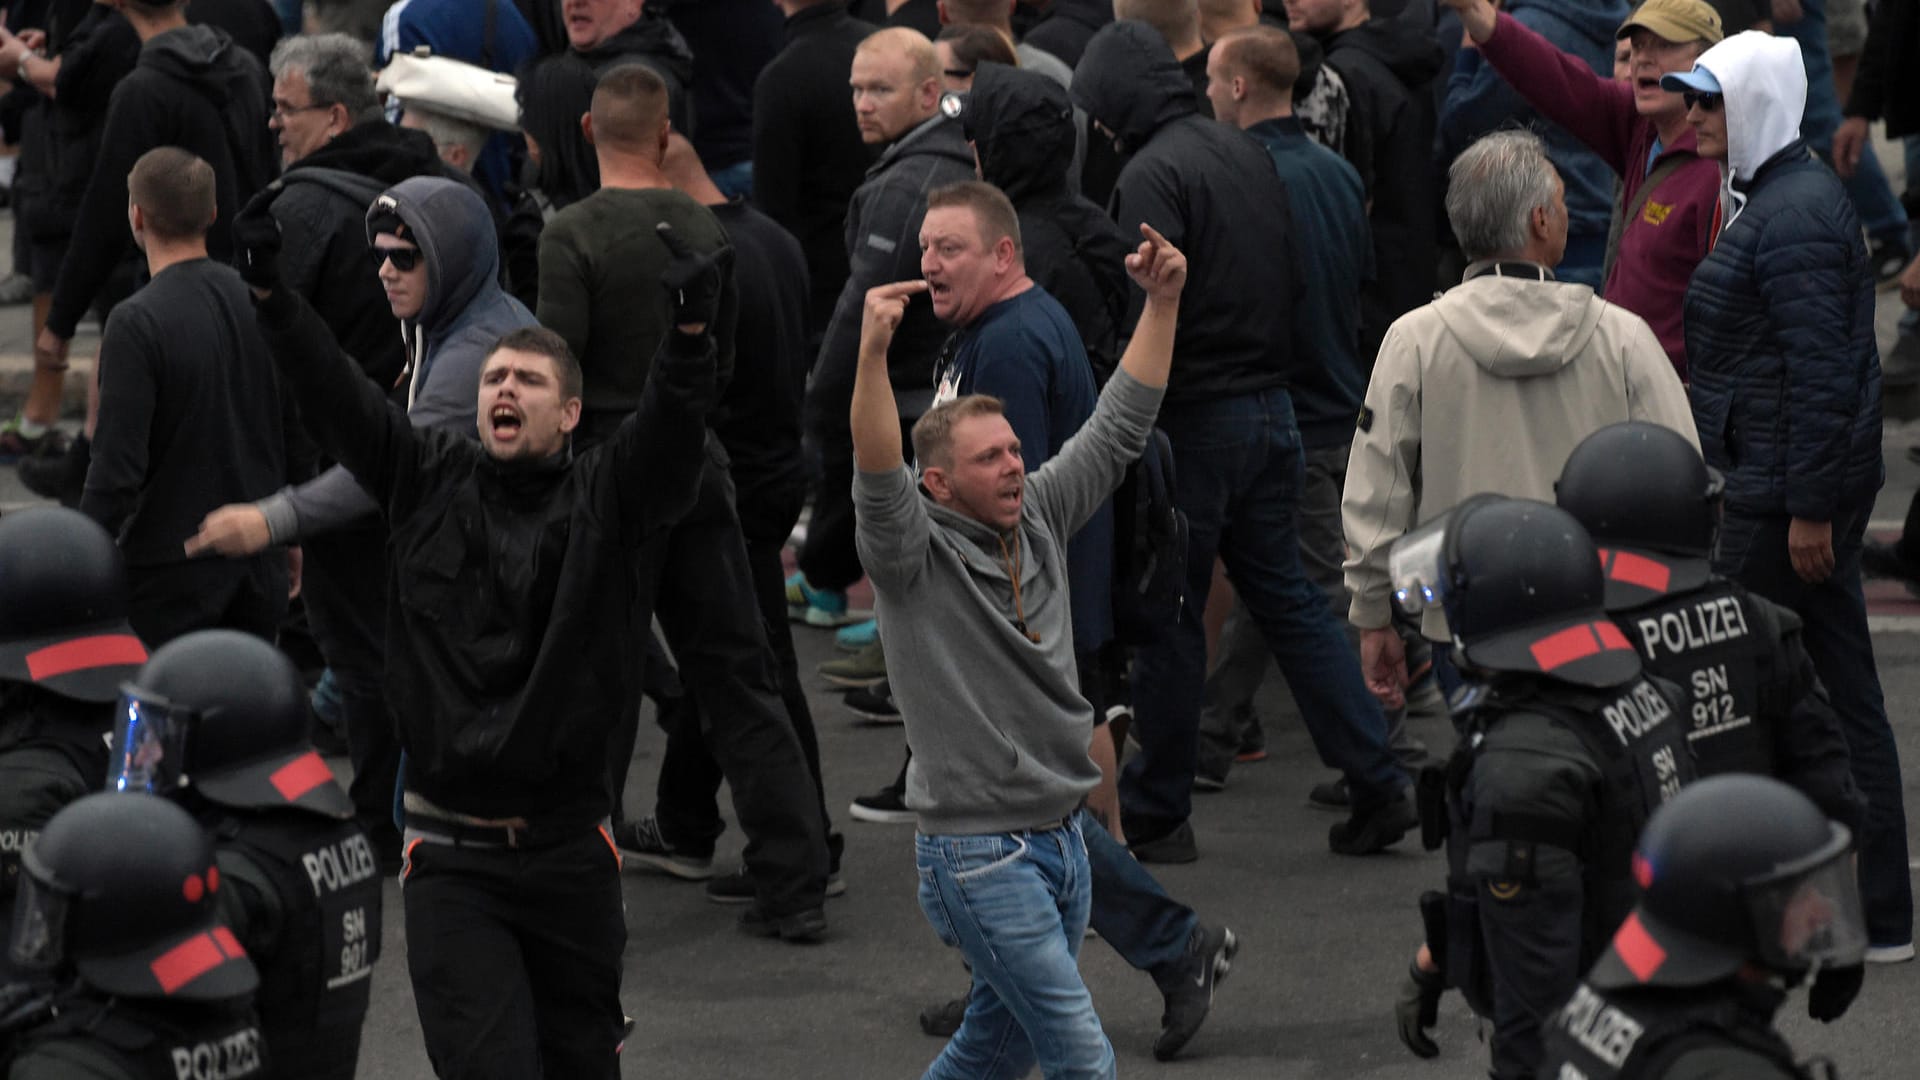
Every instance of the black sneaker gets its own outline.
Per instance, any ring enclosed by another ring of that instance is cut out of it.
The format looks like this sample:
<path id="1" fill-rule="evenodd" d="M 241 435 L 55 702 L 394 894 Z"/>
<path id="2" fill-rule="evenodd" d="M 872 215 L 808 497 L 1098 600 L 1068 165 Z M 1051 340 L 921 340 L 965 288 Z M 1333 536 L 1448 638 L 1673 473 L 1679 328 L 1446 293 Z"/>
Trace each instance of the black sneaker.
<path id="1" fill-rule="evenodd" d="M 644 867 L 660 871 L 683 880 L 694 881 L 707 880 L 713 876 L 712 859 L 710 854 L 704 857 L 677 850 L 665 841 L 655 817 L 647 816 L 640 819 L 619 824 L 614 829 L 616 843 L 625 858 Z"/>
<path id="2" fill-rule="evenodd" d="M 1910 260 L 1904 247 L 1900 242 L 1889 240 L 1881 240 L 1870 243 L 1869 257 L 1874 273 L 1877 287 L 1883 289 L 1895 285 Z"/>
<path id="3" fill-rule="evenodd" d="M 855 819 L 871 823 L 888 824 L 915 824 L 918 816 L 904 804 L 904 788 L 890 785 L 880 791 L 853 799 L 848 812 Z"/>
<path id="4" fill-rule="evenodd" d="M 1195 862 L 1198 856 L 1196 841 L 1189 821 L 1183 821 L 1168 833 L 1150 840 L 1131 842 L 1128 848 L 1140 863 L 1182 864 Z"/>
<path id="5" fill-rule="evenodd" d="M 22 458 L 17 465 L 17 474 L 22 484 L 37 495 L 58 501 L 69 508 L 78 508 L 90 462 L 90 441 L 83 435 L 72 440 L 64 454 Z"/>
<path id="6" fill-rule="evenodd" d="M 1356 808 L 1349 820 L 1332 825 L 1329 834 L 1329 847 L 1334 853 L 1348 855 L 1365 855 L 1379 852 L 1394 844 L 1418 824 L 1418 815 L 1409 789 L 1405 789 L 1389 800 L 1366 809 Z"/>
<path id="7" fill-rule="evenodd" d="M 959 1028 L 963 1020 L 967 1004 L 967 998 L 963 997 L 924 1008 L 919 1014 L 919 1023 L 924 1035 L 940 1038 L 951 1037 Z"/>
<path id="8" fill-rule="evenodd" d="M 1196 770 L 1192 784 L 1193 791 L 1197 793 L 1217 793 L 1225 790 L 1227 786 L 1227 778 L 1223 775 L 1217 775 L 1201 770 Z"/>
<path id="9" fill-rule="evenodd" d="M 1347 780 L 1343 776 L 1317 785 L 1310 790 L 1308 797 L 1308 805 L 1314 809 L 1341 812 L 1347 812 L 1351 806 L 1350 794 Z"/>
<path id="10" fill-rule="evenodd" d="M 1187 947 L 1188 957 L 1172 972 L 1154 975 L 1164 997 L 1161 1030 L 1153 1045 L 1153 1056 L 1160 1061 L 1170 1061 L 1194 1037 L 1209 1014 L 1215 988 L 1228 974 L 1239 946 L 1236 936 L 1226 927 L 1201 924 L 1192 931 Z"/>
<path id="11" fill-rule="evenodd" d="M 1862 570 L 1869 576 L 1897 580 L 1912 584 L 1920 584 L 1920 568 L 1901 555 L 1898 546 L 1869 539 L 1863 543 L 1860 557 Z"/>
<path id="12" fill-rule="evenodd" d="M 852 689 L 845 695 L 844 702 L 846 707 L 854 716 L 870 723 L 887 724 L 899 724 L 903 722 L 900 714 L 893 702 L 888 682 L 884 679 L 869 689 Z"/>
<path id="13" fill-rule="evenodd" d="M 738 924 L 742 931 L 757 937 L 776 938 L 785 941 L 799 943 L 812 943 L 820 941 L 827 932 L 827 921 L 823 908 L 812 908 L 786 915 L 768 916 L 757 903 L 742 912 Z"/>
<path id="14" fill-rule="evenodd" d="M 754 882 L 746 866 L 742 864 L 732 873 L 714 875 L 705 886 L 706 897 L 712 902 L 724 904 L 745 904 L 754 902 L 757 897 Z M 829 898 L 841 897 L 846 891 L 846 884 L 837 868 L 830 872 L 824 895 Z"/>

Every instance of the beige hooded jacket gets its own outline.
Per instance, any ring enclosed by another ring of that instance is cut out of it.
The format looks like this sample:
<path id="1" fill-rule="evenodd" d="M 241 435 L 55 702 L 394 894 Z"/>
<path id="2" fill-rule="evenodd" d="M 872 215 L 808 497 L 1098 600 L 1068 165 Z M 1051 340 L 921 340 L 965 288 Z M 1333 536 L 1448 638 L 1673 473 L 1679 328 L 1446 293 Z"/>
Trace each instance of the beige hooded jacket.
<path id="1" fill-rule="evenodd" d="M 1351 622 L 1362 629 L 1385 627 L 1392 617 L 1387 559 L 1392 543 L 1410 529 L 1442 515 L 1468 496 L 1486 491 L 1553 502 L 1553 486 L 1569 453 L 1587 434 L 1612 423 L 1637 420 L 1663 424 L 1698 442 L 1688 398 L 1656 336 L 1639 316 L 1596 297 L 1588 286 L 1487 272 L 1490 264 L 1475 264 L 1464 283 L 1393 323 L 1380 348 L 1353 443 L 1342 503 Z M 1423 615 L 1423 634 L 1434 641 L 1450 639 L 1442 613 L 1435 606 Z"/>

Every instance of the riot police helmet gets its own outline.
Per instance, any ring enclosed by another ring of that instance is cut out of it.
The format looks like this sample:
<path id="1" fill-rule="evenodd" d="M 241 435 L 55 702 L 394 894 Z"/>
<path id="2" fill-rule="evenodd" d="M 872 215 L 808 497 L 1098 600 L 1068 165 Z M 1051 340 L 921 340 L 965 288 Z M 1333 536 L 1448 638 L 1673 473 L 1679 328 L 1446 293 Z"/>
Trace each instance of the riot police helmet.
<path id="1" fill-rule="evenodd" d="M 214 804 L 241 809 L 297 808 L 344 821 L 352 816 L 352 805 L 312 744 L 305 685 L 293 663 L 272 645 L 254 636 L 230 630 L 206 630 L 185 635 L 161 647 L 122 691 L 113 736 L 108 788 L 163 793 L 189 787 Z"/>
<path id="2" fill-rule="evenodd" d="M 1609 425 L 1588 436 L 1571 452 L 1555 485 L 1557 504 L 1580 521 L 1597 545 L 1605 568 L 1607 608 L 1618 612 L 1701 587 L 1711 578 L 1710 563 L 1718 527 L 1723 479 L 1684 436 L 1668 427 L 1639 421 Z"/>
<path id="3" fill-rule="evenodd" d="M 1582 686 L 1611 688 L 1636 677 L 1642 668 L 1636 652 L 1604 610 L 1604 585 L 1594 545 L 1578 521 L 1556 506 L 1533 500 L 1478 494 L 1395 542 L 1389 561 L 1397 600 L 1410 611 L 1441 603 L 1461 661 L 1472 667 L 1496 673 L 1531 673 Z"/>
<path id="4" fill-rule="evenodd" d="M 210 838 L 186 811 L 162 799 L 144 794 L 102 793 L 83 797 L 54 814 L 24 856 L 8 941 L 8 962 L 21 973 L 57 979 L 73 973 L 88 987 L 120 997 L 182 1001 L 226 1000 L 252 992 L 258 984 L 257 972 L 236 937 L 218 919 L 219 872 Z"/>
<path id="5" fill-rule="evenodd" d="M 114 702 L 120 684 L 147 660 L 147 652 L 127 621 L 128 589 L 123 558 L 112 537 L 93 520 L 69 508 L 37 507 L 0 517 L 0 681 L 31 685 L 74 700 L 103 703 Z"/>
<path id="6" fill-rule="evenodd" d="M 1705 985 L 1751 967 L 1796 981 L 1814 967 L 1846 967 L 1861 963 L 1868 943 L 1847 828 L 1828 819 L 1809 798 L 1785 783 L 1758 774 L 1723 774 L 1690 784 L 1651 816 L 1631 862 L 1639 900 L 1588 977 L 1602 990 L 1644 985 L 1682 987 Z"/>

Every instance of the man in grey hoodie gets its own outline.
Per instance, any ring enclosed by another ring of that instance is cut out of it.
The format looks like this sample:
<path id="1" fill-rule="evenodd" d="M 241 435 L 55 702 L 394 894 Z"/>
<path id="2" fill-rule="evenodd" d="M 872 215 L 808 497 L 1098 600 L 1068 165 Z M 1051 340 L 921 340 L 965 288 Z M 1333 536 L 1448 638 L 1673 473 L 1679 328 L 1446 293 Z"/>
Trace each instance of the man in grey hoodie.
<path id="1" fill-rule="evenodd" d="M 477 193 L 455 180 L 416 176 L 381 193 L 367 214 L 367 245 L 380 261 L 366 272 L 378 274 L 406 345 L 407 368 L 403 375 L 410 422 L 417 428 L 442 427 L 475 439 L 480 369 L 497 340 L 514 329 L 536 325 L 534 315 L 497 285 L 499 259 L 490 211 Z M 347 736 L 355 775 L 351 790 L 358 817 L 383 854 L 397 863 L 399 837 L 391 819 L 399 752 L 382 694 L 383 607 L 359 611 L 321 604 L 309 610 L 353 625 L 332 627 L 322 639 L 337 646 L 350 643 L 352 656 L 326 656 L 346 702 Z M 208 515 L 186 548 L 189 556 L 209 551 L 232 557 L 249 556 L 273 544 L 294 544 L 348 525 L 379 524 L 378 506 L 343 467 L 336 465 L 315 479 L 257 502 L 224 506 Z M 386 574 L 383 550 L 365 548 L 375 559 L 351 569 L 383 596 Z M 306 583 L 318 591 L 337 587 L 323 578 Z M 260 196 L 269 205 L 278 193 L 278 182 Z M 318 578 L 327 567 L 315 563 L 308 572 Z"/>
<path id="2" fill-rule="evenodd" d="M 1091 418 L 1044 467 L 1027 477 L 1017 439 L 994 398 L 971 394 L 930 409 L 912 428 L 919 477 L 904 464 L 897 411 L 887 371 L 887 348 L 912 299 L 930 287 L 918 280 L 879 286 L 867 292 L 850 418 L 855 456 L 856 545 L 873 587 L 913 757 L 907 774 L 906 802 L 919 818 L 916 851 L 922 909 L 944 943 L 962 950 L 975 982 L 961 1027 L 925 1074 L 934 1079 L 1021 1075 L 1036 1061 L 1046 1076 L 1113 1077 L 1116 1063 L 1076 964 L 1090 908 L 1086 845 L 1073 816 L 1100 775 L 1088 752 L 1094 709 L 1079 692 L 1072 646 L 1065 540 L 1110 496 L 1145 445 L 1167 381 L 1186 259 L 1156 231 L 1142 224 L 1143 242 L 1126 264 L 1146 298 L 1137 330 Z"/>

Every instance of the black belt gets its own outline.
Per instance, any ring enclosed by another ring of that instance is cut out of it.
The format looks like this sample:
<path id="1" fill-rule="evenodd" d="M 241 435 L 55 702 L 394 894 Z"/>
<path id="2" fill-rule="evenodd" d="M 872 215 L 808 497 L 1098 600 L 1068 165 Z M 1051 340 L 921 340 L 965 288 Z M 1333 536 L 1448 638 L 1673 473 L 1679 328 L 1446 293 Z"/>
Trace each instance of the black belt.
<path id="1" fill-rule="evenodd" d="M 534 849 L 554 847 L 580 837 L 583 833 L 579 826 L 560 827 L 550 825 L 530 826 L 475 824 L 409 811 L 403 814 L 407 829 L 441 839 L 457 847 L 512 849 Z"/>

